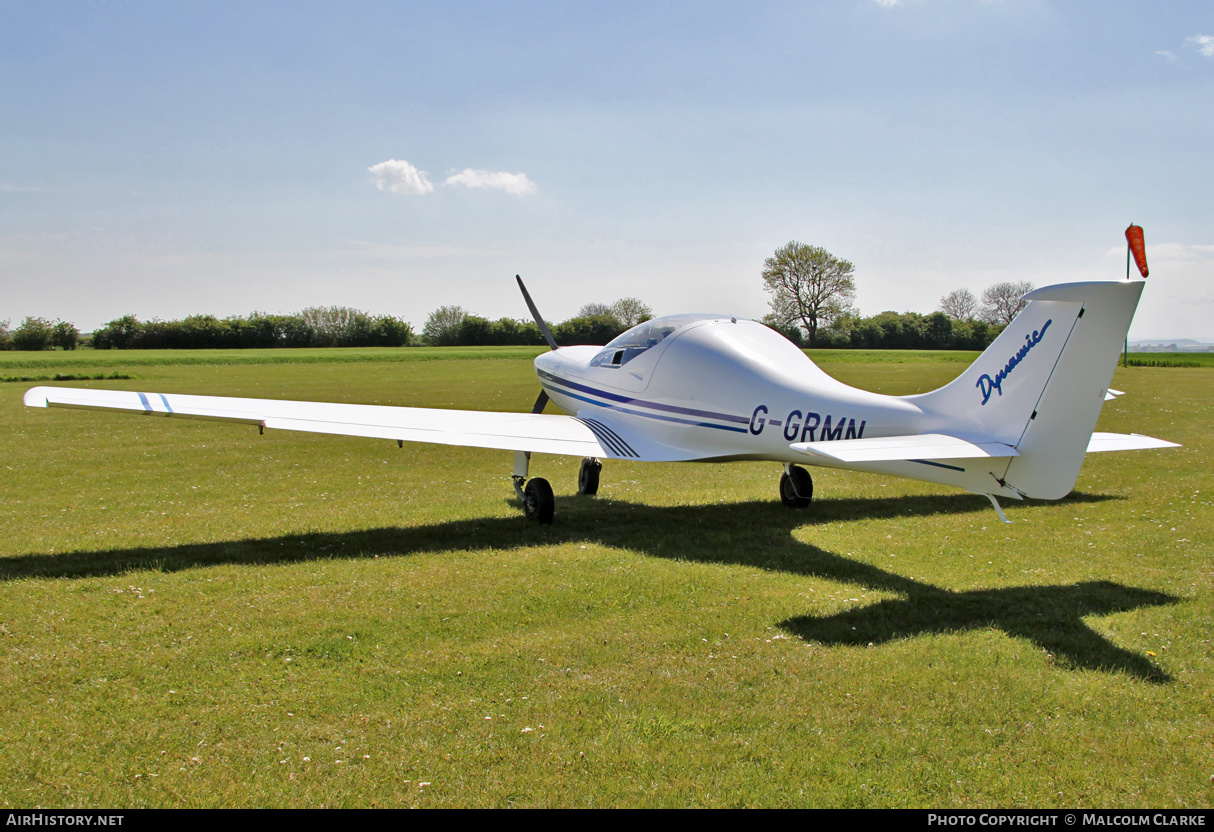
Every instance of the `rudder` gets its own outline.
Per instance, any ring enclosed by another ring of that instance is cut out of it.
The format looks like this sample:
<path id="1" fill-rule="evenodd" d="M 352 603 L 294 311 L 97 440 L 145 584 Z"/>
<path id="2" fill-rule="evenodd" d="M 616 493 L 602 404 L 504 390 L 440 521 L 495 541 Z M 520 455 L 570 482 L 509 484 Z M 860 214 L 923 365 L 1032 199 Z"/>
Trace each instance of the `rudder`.
<path id="1" fill-rule="evenodd" d="M 1029 497 L 1041 499 L 1061 499 L 1073 489 L 1144 285 L 1144 280 L 1065 284 L 1044 288 L 1028 295 L 1029 299 L 1072 301 L 1082 303 L 1081 311 L 1062 354 L 1034 410 L 1034 414 L 1017 445 L 1020 455 L 1011 462 L 1004 478 L 1007 485 Z"/>
<path id="2" fill-rule="evenodd" d="M 1074 486 L 1126 334 L 1143 287 L 1143 280 L 1060 284 L 1041 288 L 1026 295 L 1027 306 L 992 344 L 957 380 L 935 391 L 910 398 L 934 419 L 931 429 L 966 439 L 994 440 L 1015 447 L 1020 455 L 1011 460 L 997 482 L 1028 498 L 1058 499 L 1069 493 Z"/>

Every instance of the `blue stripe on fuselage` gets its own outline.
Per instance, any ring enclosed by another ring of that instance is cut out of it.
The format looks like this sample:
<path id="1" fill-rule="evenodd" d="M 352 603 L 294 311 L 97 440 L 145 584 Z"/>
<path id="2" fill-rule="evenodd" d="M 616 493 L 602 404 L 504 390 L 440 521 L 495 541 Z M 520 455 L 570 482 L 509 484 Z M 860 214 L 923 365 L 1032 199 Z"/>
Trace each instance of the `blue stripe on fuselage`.
<path id="1" fill-rule="evenodd" d="M 541 385 L 551 394 L 565 396 L 618 412 L 659 420 L 695 426 L 741 433 L 746 433 L 748 429 L 704 422 L 700 422 L 652 413 L 648 413 L 630 408 L 607 404 L 587 397 L 574 394 L 565 390 L 555 390 L 547 386 L 541 380 Z M 600 394 L 596 391 L 590 391 L 597 395 L 607 396 L 611 394 Z M 636 402 L 638 400 L 620 398 L 625 401 Z M 719 418 L 736 418 L 734 417 L 720 416 Z M 643 407 L 647 403 L 641 403 Z"/>
<path id="2" fill-rule="evenodd" d="M 643 408 L 678 414 L 719 420 L 744 425 L 748 425 L 750 420 L 746 417 L 663 404 L 639 399 L 628 396 L 613 393 L 558 377 L 543 371 L 538 371 L 541 382 L 548 381 L 554 384 L 580 391 L 611 401 Z M 702 425 L 703 423 L 677 419 L 667 419 L 688 424 Z M 572 397 L 602 406 L 602 402 L 594 402 L 579 396 Z M 658 418 L 655 414 L 638 413 L 638 414 Z M 724 428 L 731 430 L 745 431 L 745 429 Z M 717 425 L 703 425 L 711 427 L 724 427 Z"/>

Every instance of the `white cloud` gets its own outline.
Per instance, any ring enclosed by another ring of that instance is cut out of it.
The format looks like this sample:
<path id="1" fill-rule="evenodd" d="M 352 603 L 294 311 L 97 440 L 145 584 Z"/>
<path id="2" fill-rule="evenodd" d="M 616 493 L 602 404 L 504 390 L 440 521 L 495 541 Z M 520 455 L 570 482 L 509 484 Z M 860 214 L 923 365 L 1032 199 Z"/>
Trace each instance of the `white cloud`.
<path id="1" fill-rule="evenodd" d="M 445 179 L 444 185 L 462 185 L 469 188 L 492 188 L 502 190 L 515 195 L 531 194 L 536 192 L 536 185 L 523 173 L 514 173 L 477 170 L 468 168 Z"/>
<path id="2" fill-rule="evenodd" d="M 391 159 L 372 166 L 367 169 L 375 176 L 377 189 L 396 193 L 422 195 L 432 192 L 434 187 L 427 177 L 426 172 L 420 171 L 405 160 Z"/>
<path id="3" fill-rule="evenodd" d="M 1206 35 L 1196 35 L 1185 38 L 1185 44 L 1195 46 L 1202 56 L 1214 58 L 1214 36 Z"/>

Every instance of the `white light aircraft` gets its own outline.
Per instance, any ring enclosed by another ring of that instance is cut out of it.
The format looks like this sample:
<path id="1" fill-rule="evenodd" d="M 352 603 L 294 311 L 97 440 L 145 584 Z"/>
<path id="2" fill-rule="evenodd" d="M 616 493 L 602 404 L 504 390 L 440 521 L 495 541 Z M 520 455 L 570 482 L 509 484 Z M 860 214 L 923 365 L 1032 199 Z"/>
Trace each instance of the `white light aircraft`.
<path id="1" fill-rule="evenodd" d="M 149 416 L 226 421 L 280 429 L 515 451 L 513 480 L 527 517 L 551 523 L 554 509 L 553 489 L 543 478 L 526 479 L 532 452 L 584 457 L 577 486 L 582 494 L 597 492 L 602 459 L 696 462 L 767 460 L 783 464 L 779 495 L 790 508 L 809 505 L 814 485 L 803 465 L 851 469 L 952 485 L 987 497 L 1005 522 L 997 497 L 1058 500 L 1072 491 L 1087 452 L 1172 447 L 1176 444 L 1135 434 L 1092 433 L 1104 401 L 1121 394 L 1108 386 L 1144 284 L 1142 280 L 1072 283 L 1041 287 L 1025 296 L 1028 305 L 960 377 L 936 391 L 912 396 L 888 396 L 856 389 L 831 378 L 791 342 L 761 323 L 722 315 L 688 314 L 656 318 L 628 330 L 605 346 L 558 346 L 519 279 L 524 298 L 552 350 L 534 359 L 542 391 L 531 413 L 503 413 L 46 387 L 31 388 L 23 398 L 27 406 L 130 412 Z M 571 415 L 542 414 L 548 399 Z"/>

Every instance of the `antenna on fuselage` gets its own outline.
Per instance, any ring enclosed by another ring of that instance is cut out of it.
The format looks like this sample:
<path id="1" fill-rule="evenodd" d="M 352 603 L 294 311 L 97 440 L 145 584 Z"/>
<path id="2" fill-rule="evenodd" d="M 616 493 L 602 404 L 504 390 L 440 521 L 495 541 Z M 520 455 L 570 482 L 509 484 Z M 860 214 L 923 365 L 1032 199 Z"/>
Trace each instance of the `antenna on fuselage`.
<path id="1" fill-rule="evenodd" d="M 516 280 L 531 314 L 541 332 L 552 350 L 559 349 L 556 341 L 548 327 L 538 311 L 533 301 L 520 276 L 516 274 Z"/>

